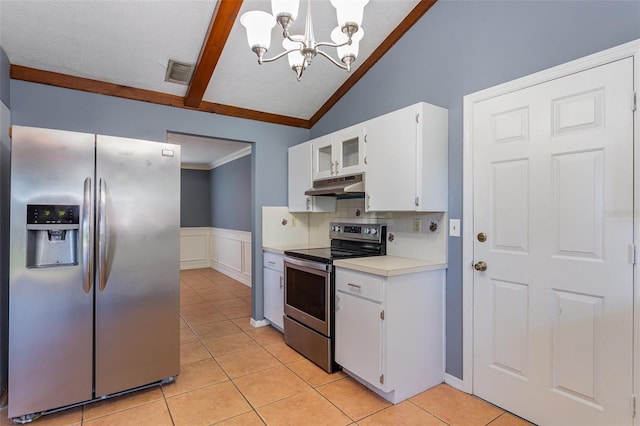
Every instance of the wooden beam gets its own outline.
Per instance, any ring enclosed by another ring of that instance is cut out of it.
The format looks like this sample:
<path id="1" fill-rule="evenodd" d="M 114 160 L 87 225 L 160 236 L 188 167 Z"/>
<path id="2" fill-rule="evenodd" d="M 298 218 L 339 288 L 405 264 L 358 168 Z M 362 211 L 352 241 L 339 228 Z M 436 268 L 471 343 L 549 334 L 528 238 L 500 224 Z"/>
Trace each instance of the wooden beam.
<path id="1" fill-rule="evenodd" d="M 101 81 L 84 78 L 53 72 L 20 66 L 12 64 L 10 67 L 10 78 L 14 79 L 83 91 L 105 95 L 171 106 L 184 107 L 182 97 L 148 90 L 135 88 Z"/>
<path id="2" fill-rule="evenodd" d="M 10 78 L 30 82 L 105 95 L 169 106 L 182 108 L 259 121 L 309 129 L 310 127 L 309 120 L 275 114 L 268 113 L 226 105 L 204 102 L 197 108 L 192 108 L 184 105 L 183 97 L 142 89 L 73 76 L 15 65 L 10 66 Z"/>
<path id="3" fill-rule="evenodd" d="M 283 125 L 308 129 L 310 128 L 310 120 L 304 119 L 276 114 L 247 109 L 221 104 L 206 102 L 207 101 L 201 103 L 200 107 L 198 109 L 199 111 L 208 112 L 229 116 Z"/>
<path id="4" fill-rule="evenodd" d="M 315 125 L 375 64 L 431 7 L 435 4 L 437 0 L 421 0 L 398 26 L 372 53 L 361 66 L 357 68 L 345 82 L 320 108 L 310 119 L 310 126 Z"/>
<path id="5" fill-rule="evenodd" d="M 218 0 L 212 18 L 205 41 L 203 45 L 190 83 L 186 94 L 184 98 L 184 105 L 189 107 L 198 108 L 202 100 L 232 28 L 242 4 L 242 0 Z"/>

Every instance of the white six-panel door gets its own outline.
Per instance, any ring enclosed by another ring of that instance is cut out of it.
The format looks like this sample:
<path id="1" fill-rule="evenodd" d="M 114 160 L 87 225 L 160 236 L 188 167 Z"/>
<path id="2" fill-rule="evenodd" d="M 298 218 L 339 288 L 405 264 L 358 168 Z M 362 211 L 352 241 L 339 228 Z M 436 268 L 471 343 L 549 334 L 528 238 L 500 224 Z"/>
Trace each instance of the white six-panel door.
<path id="1" fill-rule="evenodd" d="M 631 425 L 632 417 L 633 269 L 631 251 L 633 238 L 633 118 L 629 100 L 633 89 L 633 60 L 629 58 L 476 103 L 473 107 L 473 208 L 474 262 L 485 261 L 487 270 L 474 272 L 474 332 L 473 393 L 540 425 Z M 476 237 L 479 233 L 487 234 L 484 243 Z"/>

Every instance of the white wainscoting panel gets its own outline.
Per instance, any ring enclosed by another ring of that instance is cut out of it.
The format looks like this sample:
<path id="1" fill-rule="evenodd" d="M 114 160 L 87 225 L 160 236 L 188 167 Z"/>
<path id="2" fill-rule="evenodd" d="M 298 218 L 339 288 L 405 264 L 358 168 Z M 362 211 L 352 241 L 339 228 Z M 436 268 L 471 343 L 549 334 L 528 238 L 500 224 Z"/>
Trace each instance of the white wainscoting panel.
<path id="1" fill-rule="evenodd" d="M 250 232 L 213 228 L 199 227 L 201 228 L 181 228 L 180 249 L 180 261 L 181 269 L 212 268 L 221 272 L 241 282 L 247 286 L 251 286 L 252 248 Z"/>
<path id="2" fill-rule="evenodd" d="M 209 250 L 210 228 L 206 227 L 199 227 L 195 228 L 181 228 L 180 237 L 180 266 L 181 270 L 186 269 L 205 268 L 210 267 L 210 255 Z"/>
<path id="3" fill-rule="evenodd" d="M 239 231 L 216 228 L 211 228 L 210 242 L 210 247 L 211 259 L 210 266 L 215 269 L 251 287 L 251 232 Z"/>

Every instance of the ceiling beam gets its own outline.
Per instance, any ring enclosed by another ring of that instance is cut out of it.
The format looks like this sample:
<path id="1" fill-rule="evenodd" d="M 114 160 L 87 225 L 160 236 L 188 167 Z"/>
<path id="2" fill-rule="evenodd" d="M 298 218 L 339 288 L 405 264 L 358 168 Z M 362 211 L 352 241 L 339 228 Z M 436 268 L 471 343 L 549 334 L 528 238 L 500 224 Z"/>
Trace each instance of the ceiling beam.
<path id="1" fill-rule="evenodd" d="M 204 94 L 208 86 L 214 71 L 235 21 L 242 4 L 242 0 L 218 0 L 211 21 L 207 34 L 194 70 L 192 78 L 184 98 L 184 104 L 189 107 L 198 108 L 203 99 Z"/>
<path id="2" fill-rule="evenodd" d="M 372 53 L 364 62 L 361 66 L 357 68 L 343 84 L 320 108 L 310 119 L 310 126 L 315 125 L 374 65 L 430 8 L 435 4 L 437 0 L 421 0 L 395 29 Z"/>
<path id="3" fill-rule="evenodd" d="M 19 80 L 87 92 L 168 106 L 188 109 L 247 119 L 308 129 L 310 125 L 308 120 L 225 105 L 207 102 L 202 102 L 198 108 L 192 108 L 184 105 L 184 100 L 182 96 L 173 95 L 152 91 L 63 74 L 15 65 L 11 64 L 10 69 L 10 79 Z"/>

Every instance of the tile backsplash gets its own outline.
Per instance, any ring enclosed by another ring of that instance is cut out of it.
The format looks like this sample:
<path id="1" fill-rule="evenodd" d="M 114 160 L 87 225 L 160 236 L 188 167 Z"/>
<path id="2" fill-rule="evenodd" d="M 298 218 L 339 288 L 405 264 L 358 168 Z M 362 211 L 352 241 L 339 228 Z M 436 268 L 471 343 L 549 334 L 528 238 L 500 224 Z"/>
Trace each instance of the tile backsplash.
<path id="1" fill-rule="evenodd" d="M 393 241 L 387 240 L 387 255 L 419 259 L 447 263 L 447 214 L 443 212 L 365 212 L 363 197 L 337 200 L 336 213 L 289 213 L 287 207 L 263 207 L 263 232 L 262 236 L 263 246 L 288 246 L 308 243 L 329 246 L 329 227 L 331 222 L 374 223 L 387 224 L 387 235 L 393 234 Z M 418 229 L 414 233 L 414 225 L 417 220 Z"/>
<path id="2" fill-rule="evenodd" d="M 387 241 L 387 255 L 420 259 L 447 263 L 447 214 L 443 212 L 365 212 L 364 198 L 338 199 L 335 213 L 315 213 L 309 214 L 309 242 L 325 245 L 329 245 L 329 222 L 378 223 L 387 224 L 387 234 L 393 234 L 393 241 Z M 418 221 L 418 231 L 414 232 L 414 221 Z"/>

